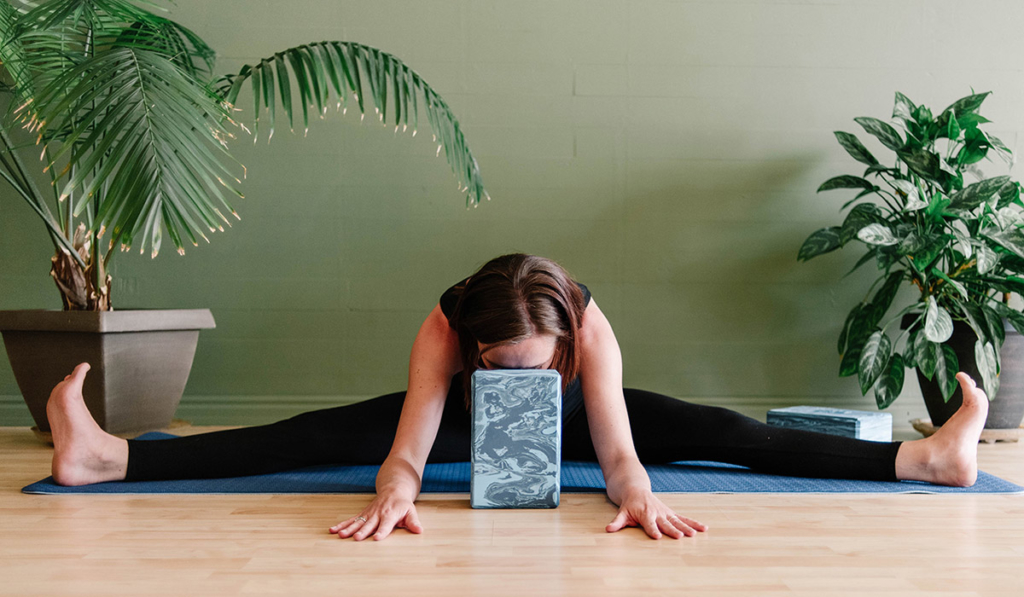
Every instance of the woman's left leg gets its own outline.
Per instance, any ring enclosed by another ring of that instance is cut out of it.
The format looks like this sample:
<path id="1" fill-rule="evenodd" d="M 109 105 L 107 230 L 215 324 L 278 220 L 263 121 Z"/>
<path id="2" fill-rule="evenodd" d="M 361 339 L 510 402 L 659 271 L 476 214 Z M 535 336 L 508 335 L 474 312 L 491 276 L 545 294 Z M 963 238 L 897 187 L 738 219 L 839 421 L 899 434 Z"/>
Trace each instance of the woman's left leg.
<path id="1" fill-rule="evenodd" d="M 895 480 L 895 461 L 899 443 L 869 442 L 830 435 L 770 426 L 728 409 L 695 404 L 647 391 L 627 388 L 624 393 L 634 444 L 640 461 L 647 464 L 667 463 L 683 460 L 706 460 L 742 465 L 761 472 L 794 476 Z M 597 459 L 590 441 L 585 409 L 581 409 L 563 432 L 573 446 L 563 449 L 563 459 Z"/>
<path id="2" fill-rule="evenodd" d="M 795 476 L 881 480 L 918 480 L 947 485 L 968 486 L 973 484 L 977 475 L 976 455 L 978 439 L 987 414 L 987 399 L 965 375 L 961 381 L 965 397 L 964 405 L 937 434 L 929 438 L 904 443 L 874 442 L 771 426 L 726 409 L 693 404 L 644 390 L 624 389 L 624 395 L 635 447 L 641 462 L 653 464 L 687 460 L 709 460 L 743 465 L 762 472 Z M 563 458 L 567 460 L 596 460 L 585 410 L 581 409 L 563 425 Z"/>

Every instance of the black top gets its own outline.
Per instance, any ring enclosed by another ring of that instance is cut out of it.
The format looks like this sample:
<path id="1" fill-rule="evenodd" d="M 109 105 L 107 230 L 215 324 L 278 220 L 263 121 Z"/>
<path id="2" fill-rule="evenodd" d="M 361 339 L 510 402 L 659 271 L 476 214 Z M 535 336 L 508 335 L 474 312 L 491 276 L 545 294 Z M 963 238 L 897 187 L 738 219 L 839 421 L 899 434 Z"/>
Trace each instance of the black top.
<path id="1" fill-rule="evenodd" d="M 562 416 L 563 420 L 567 419 L 583 406 L 583 399 L 580 381 L 578 375 L 566 388 L 563 395 Z M 445 291 L 439 300 L 440 308 L 452 327 L 451 318 L 460 295 L 469 278 L 467 277 Z M 457 374 L 453 379 L 452 391 L 458 396 L 462 396 L 461 382 L 462 374 Z M 589 305 L 591 294 L 588 288 L 583 284 L 576 282 L 584 297 L 584 308 Z"/>

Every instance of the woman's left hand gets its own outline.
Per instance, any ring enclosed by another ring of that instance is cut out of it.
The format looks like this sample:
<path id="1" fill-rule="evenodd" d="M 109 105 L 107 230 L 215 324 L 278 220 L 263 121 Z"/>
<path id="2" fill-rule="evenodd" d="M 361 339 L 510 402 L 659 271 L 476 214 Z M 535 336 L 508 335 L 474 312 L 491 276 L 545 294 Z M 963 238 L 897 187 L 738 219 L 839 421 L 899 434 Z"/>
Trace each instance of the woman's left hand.
<path id="1" fill-rule="evenodd" d="M 665 505 L 649 490 L 637 490 L 626 495 L 621 504 L 618 513 L 611 523 L 606 528 L 606 532 L 615 532 L 626 526 L 642 526 L 643 530 L 653 539 L 659 539 L 664 534 L 676 539 L 693 536 L 698 532 L 706 531 L 708 527 L 696 520 L 676 515 L 674 511 Z"/>

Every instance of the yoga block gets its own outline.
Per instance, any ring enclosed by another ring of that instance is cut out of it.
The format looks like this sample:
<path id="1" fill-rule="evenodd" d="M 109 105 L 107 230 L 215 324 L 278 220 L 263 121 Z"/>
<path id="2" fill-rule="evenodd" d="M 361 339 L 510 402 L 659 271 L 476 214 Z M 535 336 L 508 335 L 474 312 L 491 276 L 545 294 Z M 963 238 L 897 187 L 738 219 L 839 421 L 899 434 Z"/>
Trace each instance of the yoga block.
<path id="1" fill-rule="evenodd" d="M 866 440 L 892 442 L 892 415 L 888 413 L 873 412 L 809 406 L 796 406 L 770 410 L 767 414 L 767 424 L 776 426 L 806 430 Z"/>
<path id="2" fill-rule="evenodd" d="M 561 375 L 555 370 L 476 370 L 471 377 L 472 411 L 472 461 L 470 491 L 471 508 L 554 508 L 559 505 L 561 438 Z"/>

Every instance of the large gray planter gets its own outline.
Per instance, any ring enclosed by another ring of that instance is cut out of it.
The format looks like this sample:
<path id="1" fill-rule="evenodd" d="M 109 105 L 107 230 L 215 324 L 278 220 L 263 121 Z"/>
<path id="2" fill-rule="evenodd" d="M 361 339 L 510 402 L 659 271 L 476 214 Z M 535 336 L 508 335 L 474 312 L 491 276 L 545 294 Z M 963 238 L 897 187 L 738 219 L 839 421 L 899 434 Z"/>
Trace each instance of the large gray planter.
<path id="1" fill-rule="evenodd" d="M 39 429 L 49 431 L 45 408 L 51 390 L 82 361 L 92 365 L 83 389 L 87 406 L 101 428 L 113 434 L 161 428 L 169 424 L 180 401 L 191 369 L 200 329 L 215 328 L 213 316 L 208 309 L 191 310 L 55 311 L 37 310 L 0 311 L 0 329 L 17 383 Z"/>

